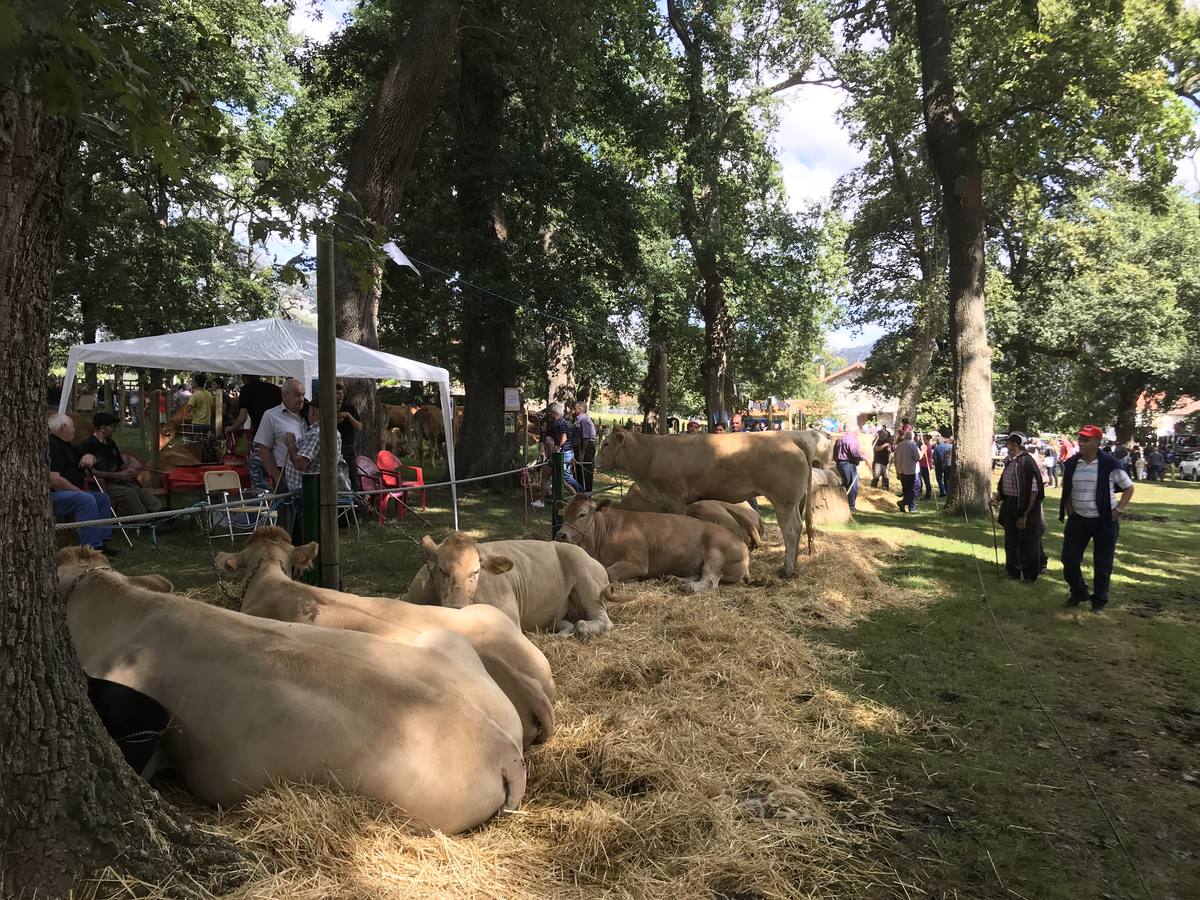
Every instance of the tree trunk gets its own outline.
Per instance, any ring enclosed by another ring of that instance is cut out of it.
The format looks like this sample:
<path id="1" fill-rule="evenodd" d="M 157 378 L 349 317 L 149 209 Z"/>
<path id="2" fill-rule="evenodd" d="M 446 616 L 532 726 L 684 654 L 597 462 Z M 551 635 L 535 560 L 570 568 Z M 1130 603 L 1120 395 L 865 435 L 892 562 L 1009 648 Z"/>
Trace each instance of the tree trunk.
<path id="1" fill-rule="evenodd" d="M 927 283 L 923 287 L 925 295 L 916 319 L 917 329 L 908 358 L 908 364 L 901 382 L 897 415 L 897 421 L 906 418 L 915 425 L 918 410 L 941 328 L 942 320 L 941 298 L 933 295 L 933 286 Z"/>
<path id="2" fill-rule="evenodd" d="M 383 269 L 376 252 L 367 251 L 363 239 L 377 246 L 385 241 L 400 201 L 403 185 L 431 111 L 447 75 L 455 44 L 461 0 L 431 0 L 420 4 L 382 82 L 375 105 L 353 144 L 348 163 L 343 195 L 336 214 L 341 239 L 349 239 L 350 252 L 339 239 L 335 260 L 335 281 L 338 337 L 378 349 L 378 318 Z M 377 450 L 378 431 L 373 383 L 367 379 L 348 382 L 347 394 L 364 416 L 363 440 L 370 455 Z"/>
<path id="3" fill-rule="evenodd" d="M 709 426 L 729 420 L 727 401 L 733 389 L 729 379 L 730 349 L 732 342 L 732 324 L 728 311 L 723 279 L 713 259 L 698 260 L 704 283 L 705 356 L 702 365 L 706 414 Z"/>
<path id="4" fill-rule="evenodd" d="M 658 408 L 661 383 L 659 368 L 662 362 L 661 354 L 656 349 L 664 344 L 669 345 L 669 339 L 661 295 L 655 294 L 652 298 L 647 314 L 647 343 L 646 347 L 647 369 L 638 398 L 640 408 L 643 414 L 643 426 L 649 423 L 656 424 L 657 418 L 655 412 Z"/>
<path id="5" fill-rule="evenodd" d="M 502 164 L 505 85 L 498 58 L 504 28 L 502 8 L 496 0 L 489 0 L 475 7 L 477 27 L 464 31 L 461 48 L 455 169 L 456 191 L 460 222 L 460 267 L 478 281 L 505 296 L 509 291 L 508 269 L 503 246 L 508 234 L 502 195 L 508 178 Z M 517 384 L 515 345 L 516 309 L 504 300 L 472 293 L 464 298 L 463 377 L 466 400 L 461 437 L 460 475 L 482 475 L 514 468 L 518 461 L 504 438 L 503 388 Z"/>
<path id="6" fill-rule="evenodd" d="M 991 490 L 991 450 L 994 431 L 994 405 L 991 390 L 991 355 L 986 333 L 984 230 L 982 194 L 982 167 L 978 154 L 978 128 L 957 106 L 950 64 L 951 37 L 948 13 L 944 0 L 916 0 L 916 14 L 921 66 L 926 143 L 942 189 L 943 218 L 947 228 L 949 317 L 954 383 L 954 464 L 956 468 L 954 491 L 948 506 L 979 514 L 986 509 Z"/>
<path id="7" fill-rule="evenodd" d="M 546 325 L 547 389 L 547 397 L 549 401 L 571 402 L 576 397 L 575 370 L 572 344 L 566 326 L 556 323 Z"/>
<path id="8" fill-rule="evenodd" d="M 1123 380 L 1118 391 L 1116 416 L 1114 427 L 1117 442 L 1124 444 L 1134 440 L 1137 421 L 1136 404 L 1145 387 L 1145 378 L 1138 374 L 1127 377 Z"/>
<path id="9" fill-rule="evenodd" d="M 0 88 L 0 325 L 7 340 L 23 351 L 0 356 L 0 382 L 6 386 L 6 402 L 0 405 L 0 434 L 23 438 L 4 441 L 0 453 L 0 511 L 6 526 L 0 536 L 0 679 L 5 700 L 0 706 L 0 882 L 6 895 L 64 896 L 79 878 L 98 876 L 107 865 L 149 882 L 173 882 L 173 895 L 197 894 L 188 876 L 220 892 L 232 887 L 243 871 L 243 859 L 235 849 L 207 833 L 193 829 L 132 772 L 105 733 L 87 698 L 84 678 L 71 647 L 64 605 L 55 595 L 52 520 L 47 495 L 47 430 L 30 424 L 42 422 L 48 355 L 50 292 L 64 192 L 65 166 L 74 146 L 72 129 L 64 121 L 46 117 L 30 86 L 33 74 L 19 64 L 10 87 Z"/>

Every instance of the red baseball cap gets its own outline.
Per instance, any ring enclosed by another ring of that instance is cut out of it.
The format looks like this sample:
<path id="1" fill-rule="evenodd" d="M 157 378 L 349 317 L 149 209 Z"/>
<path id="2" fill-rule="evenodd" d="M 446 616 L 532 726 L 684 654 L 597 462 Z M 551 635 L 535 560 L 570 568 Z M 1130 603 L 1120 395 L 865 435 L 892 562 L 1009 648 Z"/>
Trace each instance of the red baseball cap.
<path id="1" fill-rule="evenodd" d="M 1090 438 L 1103 438 L 1103 431 L 1096 425 L 1089 424 L 1084 426 L 1077 432 L 1078 436 Z"/>

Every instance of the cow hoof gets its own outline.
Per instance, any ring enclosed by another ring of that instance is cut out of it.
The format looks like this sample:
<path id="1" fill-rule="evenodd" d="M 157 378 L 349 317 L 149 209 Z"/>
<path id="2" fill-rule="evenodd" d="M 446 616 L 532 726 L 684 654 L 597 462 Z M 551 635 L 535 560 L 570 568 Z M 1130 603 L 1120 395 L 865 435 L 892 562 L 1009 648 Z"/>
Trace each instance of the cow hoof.
<path id="1" fill-rule="evenodd" d="M 554 631 L 555 635 L 570 636 L 576 633 L 577 626 L 570 622 L 563 620 L 556 624 Z"/>
<path id="2" fill-rule="evenodd" d="M 790 571 L 786 568 L 782 568 L 779 573 L 780 577 L 787 579 L 791 579 L 796 577 L 796 574 L 794 570 Z"/>

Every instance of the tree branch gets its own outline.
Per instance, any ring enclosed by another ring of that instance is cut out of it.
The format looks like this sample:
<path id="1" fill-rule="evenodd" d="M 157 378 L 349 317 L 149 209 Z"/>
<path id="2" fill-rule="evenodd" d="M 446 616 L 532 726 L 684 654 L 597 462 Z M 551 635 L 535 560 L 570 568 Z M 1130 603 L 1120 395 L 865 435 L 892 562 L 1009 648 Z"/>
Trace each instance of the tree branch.
<path id="1" fill-rule="evenodd" d="M 691 54 L 693 45 L 691 36 L 679 10 L 675 0 L 667 0 L 668 22 L 687 53 Z"/>
<path id="2" fill-rule="evenodd" d="M 797 73 L 773 85 L 763 89 L 763 93 L 773 95 L 795 86 L 802 85 L 820 85 L 832 87 L 842 87 L 841 79 L 834 76 L 830 76 L 811 79 L 806 78 L 804 73 Z"/>

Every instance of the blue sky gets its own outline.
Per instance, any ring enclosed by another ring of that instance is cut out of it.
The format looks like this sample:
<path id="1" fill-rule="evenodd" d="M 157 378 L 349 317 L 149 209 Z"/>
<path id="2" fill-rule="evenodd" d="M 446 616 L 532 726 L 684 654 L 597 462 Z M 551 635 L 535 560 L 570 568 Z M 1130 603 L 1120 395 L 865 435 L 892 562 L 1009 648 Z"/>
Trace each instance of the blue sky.
<path id="1" fill-rule="evenodd" d="M 837 112 L 844 99 L 841 90 L 819 85 L 806 85 L 788 90 L 780 113 L 780 123 L 774 142 L 790 204 L 797 210 L 814 201 L 826 201 L 837 179 L 857 166 L 864 157 L 850 144 L 847 132 L 838 120 Z M 355 6 L 354 0 L 303 0 L 291 18 L 292 30 L 317 41 L 325 41 L 340 25 L 342 17 Z M 829 344 L 835 349 L 875 340 L 883 331 L 877 328 L 868 328 L 863 333 L 842 329 L 829 334 Z M 1192 192 L 1200 192 L 1200 156 L 1195 155 L 1181 162 L 1177 181 Z M 272 251 L 285 259 L 299 251 L 299 246 L 281 244 Z M 1200 117 L 1196 118 L 1196 131 L 1200 137 Z"/>

